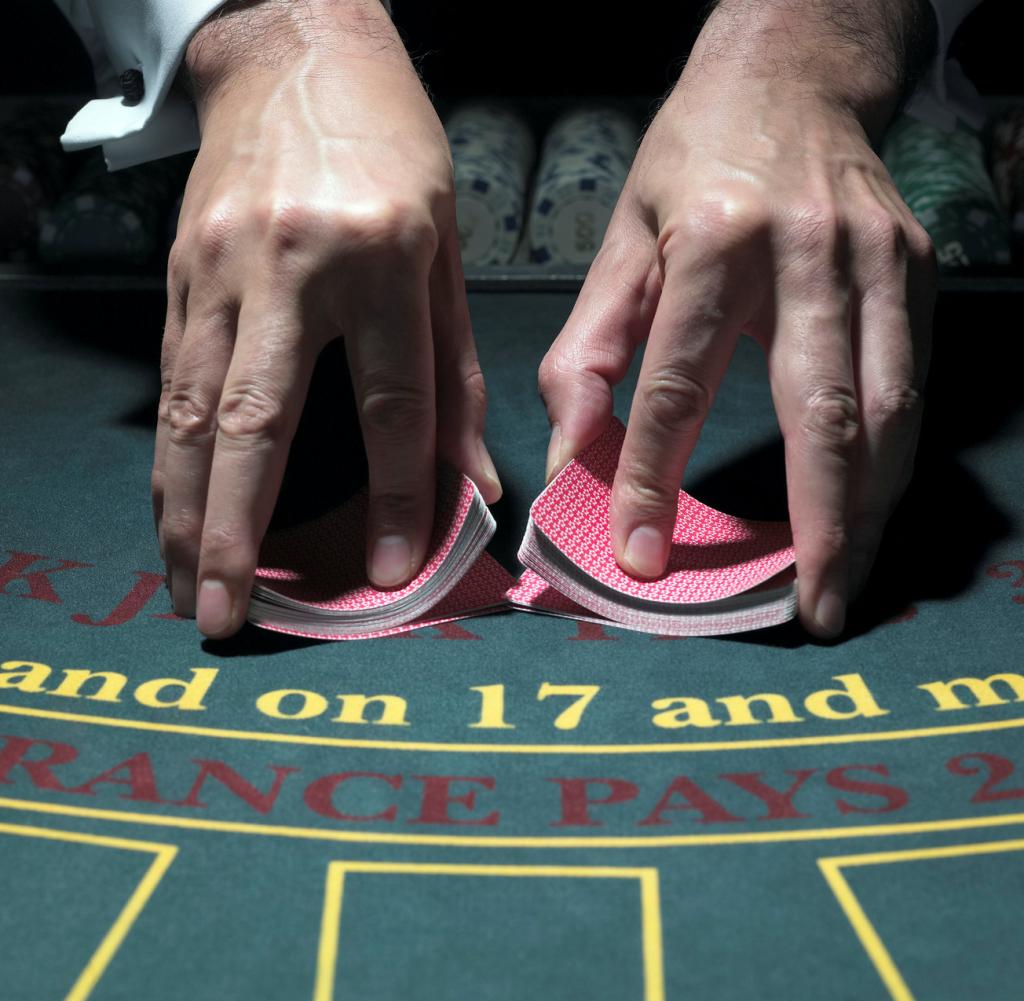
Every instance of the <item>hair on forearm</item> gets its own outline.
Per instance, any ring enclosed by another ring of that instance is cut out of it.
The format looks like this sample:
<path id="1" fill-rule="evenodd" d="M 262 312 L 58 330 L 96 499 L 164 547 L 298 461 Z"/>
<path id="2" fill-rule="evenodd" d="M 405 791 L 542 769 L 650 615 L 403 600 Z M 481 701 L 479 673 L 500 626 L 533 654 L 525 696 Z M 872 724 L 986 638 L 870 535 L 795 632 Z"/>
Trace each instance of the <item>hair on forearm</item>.
<path id="1" fill-rule="evenodd" d="M 904 0 L 891 6 L 883 3 L 882 7 L 890 21 L 889 37 L 893 40 L 900 66 L 899 84 L 900 104 L 906 101 L 920 82 L 938 53 L 938 24 L 934 9 L 928 0 Z M 905 7 L 901 17 L 898 10 Z"/>
<path id="2" fill-rule="evenodd" d="M 346 50 L 346 41 L 377 42 L 381 50 L 395 45 L 390 21 L 377 0 L 228 0 L 194 34 L 186 50 L 182 76 L 185 87 L 194 98 L 202 96 L 219 82 L 224 67 L 277 68 L 293 60 L 309 47 L 334 45 L 340 53 Z"/>
<path id="3" fill-rule="evenodd" d="M 702 17 L 705 22 L 713 15 L 728 15 L 736 26 L 772 10 L 797 17 L 813 12 L 817 25 L 824 26 L 836 45 L 855 51 L 872 62 L 873 68 L 890 79 L 901 103 L 912 93 L 936 54 L 938 30 L 936 16 L 929 0 L 710 0 L 702 10 Z M 793 65 L 785 66 L 786 58 L 780 54 L 773 61 L 781 73 L 786 68 L 790 74 L 799 75 L 801 70 L 799 57 L 794 58 Z M 707 52 L 706 58 L 715 58 L 727 55 L 722 45 Z"/>

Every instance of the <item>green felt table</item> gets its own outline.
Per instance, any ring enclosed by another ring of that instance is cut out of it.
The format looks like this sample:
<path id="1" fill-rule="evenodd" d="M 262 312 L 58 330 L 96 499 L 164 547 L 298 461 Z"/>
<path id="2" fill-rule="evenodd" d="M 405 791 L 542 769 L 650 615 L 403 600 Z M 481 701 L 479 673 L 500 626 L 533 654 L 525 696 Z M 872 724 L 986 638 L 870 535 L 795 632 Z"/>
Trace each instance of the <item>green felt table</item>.
<path id="1" fill-rule="evenodd" d="M 1024 900 L 1024 519 L 1024 422 L 1009 330 L 997 320 L 1010 297 L 948 296 L 941 299 L 928 416 L 915 482 L 893 524 L 869 591 L 839 643 L 813 643 L 795 626 L 717 639 L 667 639 L 520 613 L 479 618 L 401 638 L 335 644 L 296 641 L 249 628 L 231 642 L 209 643 L 171 613 L 149 515 L 148 481 L 162 305 L 155 293 L 5 293 L 0 301 L 0 931 L 2 1001 L 207 999 L 657 1001 L 666 999 L 973 999 L 1017 997 L 1024 970 L 1020 916 Z M 541 486 L 548 425 L 536 392 L 536 365 L 573 304 L 569 292 L 473 293 L 470 304 L 491 396 L 489 438 L 506 487 L 492 551 L 511 568 L 529 503 Z M 686 478 L 698 498 L 742 516 L 785 516 L 781 451 L 758 349 L 742 343 Z M 299 441 L 280 519 L 305 517 L 353 474 L 343 414 L 330 406 L 336 373 L 325 371 Z M 337 456 L 337 474 L 303 478 L 302 461 Z M 620 416 L 628 413 L 629 385 L 617 399 Z"/>

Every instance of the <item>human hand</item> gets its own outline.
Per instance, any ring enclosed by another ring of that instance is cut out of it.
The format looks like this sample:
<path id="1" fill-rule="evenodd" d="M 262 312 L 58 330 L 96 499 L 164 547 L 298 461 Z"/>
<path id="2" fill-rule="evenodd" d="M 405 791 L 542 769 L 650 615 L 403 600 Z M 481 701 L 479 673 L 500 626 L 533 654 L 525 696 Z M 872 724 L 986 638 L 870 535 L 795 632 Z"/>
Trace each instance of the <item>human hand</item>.
<path id="1" fill-rule="evenodd" d="M 400 587 L 416 573 L 424 560 L 433 518 L 435 456 L 440 455 L 473 479 L 489 503 L 500 495 L 500 484 L 483 442 L 485 394 L 470 327 L 459 254 L 449 151 L 442 129 L 387 15 L 376 4 L 312 2 L 301 5 L 273 1 L 241 8 L 207 24 L 193 40 L 188 57 L 201 122 L 202 143 L 188 183 L 168 270 L 168 308 L 162 355 L 162 389 L 152 483 L 154 512 L 176 613 L 197 618 L 201 632 L 217 639 L 234 633 L 244 621 L 260 543 L 271 516 L 315 361 L 327 341 L 344 337 L 369 464 L 368 574 L 377 587 Z"/>
<path id="2" fill-rule="evenodd" d="M 680 480 L 740 333 L 752 334 L 766 350 L 772 395 L 785 445 L 789 508 L 797 556 L 800 618 L 818 636 L 835 636 L 843 627 L 847 600 L 864 584 L 889 514 L 909 481 L 919 428 L 934 292 L 933 252 L 927 235 L 904 205 L 870 143 L 895 107 L 901 74 L 866 57 L 856 40 L 838 47 L 829 22 L 814 36 L 812 12 L 840 5 L 814 0 L 789 0 L 751 12 L 752 5 L 723 3 L 709 22 L 682 77 L 648 129 L 606 234 L 572 314 L 541 365 L 540 387 L 552 425 L 548 479 L 604 430 L 612 410 L 612 386 L 622 379 L 641 342 L 647 343 L 612 495 L 611 528 L 614 552 L 622 568 L 640 578 L 658 577 L 666 566 Z M 862 44 L 883 51 L 866 32 Z M 781 14 L 800 18 L 792 27 Z"/>

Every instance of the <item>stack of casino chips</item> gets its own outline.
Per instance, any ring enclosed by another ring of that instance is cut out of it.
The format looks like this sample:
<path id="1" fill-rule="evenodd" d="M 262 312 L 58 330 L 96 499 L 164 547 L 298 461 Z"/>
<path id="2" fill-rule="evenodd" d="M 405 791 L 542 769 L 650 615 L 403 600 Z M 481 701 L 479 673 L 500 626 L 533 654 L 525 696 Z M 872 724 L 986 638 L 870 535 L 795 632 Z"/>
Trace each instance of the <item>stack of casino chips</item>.
<path id="1" fill-rule="evenodd" d="M 993 178 L 1000 201 L 1010 220 L 1013 241 L 1019 251 L 1024 251 L 1024 106 L 1018 106 L 1008 110 L 996 120 L 993 131 L 992 164 Z"/>
<path id="2" fill-rule="evenodd" d="M 445 127 L 452 153 L 456 196 L 457 221 L 464 266 L 505 265 L 511 261 L 520 242 L 528 182 L 535 152 L 531 130 L 517 114 L 499 104 L 476 102 L 460 106 L 448 118 Z"/>
<path id="3" fill-rule="evenodd" d="M 932 239 L 942 271 L 974 270 L 1004 267 L 1010 264 L 1009 230 L 986 167 L 984 147 L 979 135 L 962 125 L 949 133 L 903 114 L 894 122 L 884 140 L 882 152 L 884 161 L 904 200 Z"/>
<path id="4" fill-rule="evenodd" d="M 90 159 L 75 176 L 65 193 L 47 214 L 39 235 L 39 257 L 47 266 L 135 271 L 146 267 L 164 246 L 167 214 L 172 200 L 181 189 L 189 158 L 180 156 L 146 163 L 110 173 L 98 153 Z"/>
<path id="5" fill-rule="evenodd" d="M 45 210 L 55 201 L 67 178 L 69 159 L 58 144 L 66 115 L 63 110 L 46 107 L 35 107 L 2 124 L 3 142 L 0 148 L 0 259 L 19 261 L 27 260 L 34 256 L 39 232 Z"/>
<path id="6" fill-rule="evenodd" d="M 589 265 L 599 248 L 613 210 L 633 160 L 639 133 L 636 123 L 627 115 L 612 107 L 591 107 L 572 111 L 555 121 L 545 137 L 534 187 L 527 231 L 530 260 L 535 263 Z"/>

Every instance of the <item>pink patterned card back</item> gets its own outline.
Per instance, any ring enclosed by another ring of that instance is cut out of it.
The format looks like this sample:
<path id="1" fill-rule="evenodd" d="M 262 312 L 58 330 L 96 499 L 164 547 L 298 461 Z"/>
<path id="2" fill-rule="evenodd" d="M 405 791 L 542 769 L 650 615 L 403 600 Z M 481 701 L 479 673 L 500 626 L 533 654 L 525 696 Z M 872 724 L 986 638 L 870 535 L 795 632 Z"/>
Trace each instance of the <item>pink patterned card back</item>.
<path id="1" fill-rule="evenodd" d="M 401 625 L 352 635 L 326 630 L 312 622 L 307 626 L 297 627 L 261 622 L 261 627 L 272 631 L 314 639 L 332 640 L 385 638 L 404 634 L 417 629 L 438 625 L 468 617 L 507 609 L 506 594 L 515 584 L 515 578 L 485 550 L 464 576 L 444 598 L 417 619 Z"/>
<path id="2" fill-rule="evenodd" d="M 419 574 L 402 589 L 382 591 L 371 586 L 366 573 L 366 534 L 368 494 L 364 488 L 343 504 L 315 520 L 268 536 L 262 548 L 255 582 L 291 599 L 329 610 L 369 611 L 389 605 L 418 591 L 437 571 L 454 546 L 472 505 L 475 489 L 469 479 L 445 466 L 438 470 L 433 532 L 427 558 Z"/>
<path id="3" fill-rule="evenodd" d="M 789 523 L 741 519 L 716 511 L 680 490 L 676 520 L 667 572 L 658 580 L 644 581 L 631 577 L 619 567 L 612 553 L 609 514 L 612 485 L 625 434 L 625 425 L 614 419 L 605 433 L 571 462 L 534 502 L 530 513 L 535 526 L 572 562 L 595 581 L 629 597 L 665 603 L 700 603 L 726 599 L 745 592 L 781 572 L 795 561 Z"/>
<path id="4" fill-rule="evenodd" d="M 514 604 L 531 609 L 578 617 L 589 617 L 592 613 L 559 591 L 533 570 L 525 569 L 520 577 L 507 591 L 507 599 Z"/>

